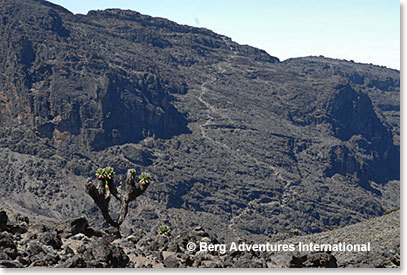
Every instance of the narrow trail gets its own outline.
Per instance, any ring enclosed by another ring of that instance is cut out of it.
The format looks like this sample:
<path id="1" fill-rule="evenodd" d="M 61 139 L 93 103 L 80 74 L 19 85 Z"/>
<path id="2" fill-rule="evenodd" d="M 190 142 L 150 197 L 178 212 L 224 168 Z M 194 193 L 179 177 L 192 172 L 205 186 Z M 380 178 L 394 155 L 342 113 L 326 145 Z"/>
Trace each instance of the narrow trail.
<path id="1" fill-rule="evenodd" d="M 215 140 L 206 134 L 205 128 L 209 125 L 214 122 L 214 118 L 211 114 L 217 114 L 221 116 L 222 116 L 211 104 L 203 99 L 203 97 L 208 90 L 209 89 L 204 86 L 216 81 L 218 79 L 214 77 L 210 77 L 211 79 L 202 83 L 200 87 L 201 91 L 200 95 L 197 99 L 207 108 L 207 120 L 203 123 L 199 125 L 200 131 L 202 136 L 210 141 L 214 144 L 222 147 L 228 150 L 232 151 L 232 149 L 228 146 L 227 145 Z"/>
<path id="2" fill-rule="evenodd" d="M 218 80 L 218 76 L 209 76 L 209 80 L 203 82 L 200 86 L 200 93 L 197 98 L 206 108 L 207 118 L 203 123 L 199 124 L 199 127 L 202 137 L 208 140 L 216 146 L 222 147 L 227 151 L 234 155 L 239 159 L 251 160 L 258 166 L 269 169 L 273 172 L 272 176 L 283 183 L 283 192 L 280 199 L 280 206 L 285 207 L 290 198 L 292 198 L 295 193 L 293 193 L 292 186 L 293 181 L 284 178 L 277 167 L 263 161 L 259 160 L 245 152 L 238 152 L 226 144 L 216 140 L 209 136 L 206 131 L 207 126 L 215 122 L 215 115 L 228 120 L 231 119 L 207 101 L 205 99 L 209 92 L 208 86 Z M 248 202 L 247 206 L 243 209 L 237 215 L 233 216 L 229 222 L 228 228 L 236 238 L 240 235 L 236 231 L 236 221 L 238 220 L 250 210 L 254 204 L 261 205 L 262 203 L 257 200 L 253 200 Z M 216 75 L 225 73 L 228 70 L 224 67 L 229 67 L 230 71 L 232 69 L 231 62 L 235 56 L 231 56 L 229 61 L 217 64 L 216 66 L 217 70 Z M 271 203 L 264 203 L 265 206 Z"/>
<path id="3" fill-rule="evenodd" d="M 203 82 L 200 87 L 201 91 L 197 99 L 207 108 L 207 120 L 199 125 L 200 131 L 202 136 L 210 141 L 214 144 L 222 147 L 226 149 L 235 155 L 240 157 L 244 157 L 244 159 L 249 159 L 255 162 L 256 165 L 262 166 L 271 170 L 274 171 L 274 176 L 283 181 L 285 181 L 281 175 L 278 171 L 278 168 L 268 163 L 261 161 L 245 152 L 240 152 L 238 153 L 233 149 L 229 146 L 225 144 L 215 140 L 206 134 L 205 128 L 209 125 L 214 122 L 214 116 L 211 114 L 216 114 L 225 119 L 230 120 L 230 118 L 225 115 L 219 110 L 218 110 L 208 102 L 204 99 L 204 95 L 210 90 L 205 86 L 218 80 L 217 77 L 210 76 L 210 80 Z M 219 63 L 217 66 L 218 72 L 216 73 L 220 74 L 225 73 L 227 70 Z M 230 67 L 230 63 L 226 64 Z"/>

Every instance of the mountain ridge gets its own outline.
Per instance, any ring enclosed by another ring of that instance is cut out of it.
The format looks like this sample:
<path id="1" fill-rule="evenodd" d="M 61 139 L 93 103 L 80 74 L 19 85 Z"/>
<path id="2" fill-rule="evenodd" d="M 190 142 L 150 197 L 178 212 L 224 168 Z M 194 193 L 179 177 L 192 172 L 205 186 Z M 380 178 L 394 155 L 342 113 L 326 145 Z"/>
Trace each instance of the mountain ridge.
<path id="1" fill-rule="evenodd" d="M 91 224 L 104 224 L 83 187 L 86 178 L 93 175 L 97 167 L 113 166 L 120 175 L 132 167 L 139 172 L 147 170 L 155 176 L 155 183 L 137 205 L 131 209 L 124 229 L 129 230 L 135 226 L 152 228 L 163 223 L 176 227 L 188 229 L 204 222 L 223 238 L 248 237 L 254 239 L 263 239 L 270 235 L 287 235 L 292 228 L 300 228 L 303 233 L 321 232 L 333 226 L 347 225 L 375 217 L 399 205 L 399 149 L 400 77 L 398 71 L 375 66 L 319 57 L 296 58 L 282 61 L 256 48 L 237 44 L 230 39 L 207 30 L 179 25 L 168 20 L 142 15 L 136 12 L 119 10 L 91 11 L 86 15 L 76 15 L 43 1 L 2 1 L 0 27 L 0 120 L 2 130 L 0 134 L 2 177 L 2 204 L 58 219 L 86 215 Z"/>

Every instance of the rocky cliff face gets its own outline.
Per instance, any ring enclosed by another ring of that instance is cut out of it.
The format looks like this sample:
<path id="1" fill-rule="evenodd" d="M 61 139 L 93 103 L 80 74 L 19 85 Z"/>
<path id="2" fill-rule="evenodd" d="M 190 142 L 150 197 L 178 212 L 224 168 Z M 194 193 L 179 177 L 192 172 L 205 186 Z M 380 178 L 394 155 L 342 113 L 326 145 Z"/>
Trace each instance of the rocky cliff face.
<path id="1" fill-rule="evenodd" d="M 97 167 L 114 166 L 118 175 L 130 168 L 154 174 L 154 182 L 145 198 L 131 209 L 123 230 L 136 227 L 153 228 L 167 222 L 171 227 L 187 230 L 203 223 L 217 232 L 220 239 L 231 239 L 243 236 L 253 240 L 265 238 L 269 235 L 285 236 L 295 227 L 303 233 L 320 232 L 336 226 L 343 226 L 377 216 L 399 205 L 399 109 L 400 79 L 398 71 L 372 65 L 320 57 L 309 57 L 290 59 L 283 62 L 261 50 L 234 42 L 229 38 L 205 29 L 179 25 L 166 19 L 149 17 L 136 12 L 119 10 L 92 11 L 85 15 L 74 15 L 63 8 L 44 1 L 0 0 L 0 150 L 1 204 L 19 211 L 58 220 L 86 214 L 91 225 L 102 225 L 100 214 L 86 194 L 83 184 L 88 176 L 93 176 Z"/>
<path id="2" fill-rule="evenodd" d="M 361 186 L 369 188 L 369 181 L 373 181 L 377 183 L 384 183 L 392 179 L 398 179 L 399 175 L 399 151 L 393 144 L 393 137 L 389 129 L 381 123 L 374 110 L 369 97 L 365 94 L 354 90 L 349 86 L 339 87 L 338 91 L 331 103 L 328 114 L 331 118 L 331 123 L 334 136 L 338 138 L 342 141 L 341 145 L 332 147 L 330 154 L 331 162 L 331 167 L 326 171 L 326 175 L 331 176 L 336 173 L 344 175 L 348 174 L 355 175 Z"/>
<path id="3" fill-rule="evenodd" d="M 5 2 L 2 6 L 3 19 L 1 28 L 3 37 L 1 48 L 3 78 L 1 91 L 3 100 L 1 123 L 5 126 L 24 125 L 41 138 L 46 138 L 51 145 L 64 152 L 67 147 L 74 145 L 76 150 L 100 150 L 112 145 L 139 141 L 149 136 L 168 138 L 175 134 L 187 132 L 185 119 L 170 103 L 169 89 L 149 64 L 142 64 L 137 57 L 127 63 L 126 69 L 103 56 L 104 46 L 100 41 L 93 44 L 91 34 L 81 33 L 67 26 L 70 20 L 75 21 L 74 16 L 66 11 L 57 11 L 47 6 L 26 0 L 19 5 Z"/>

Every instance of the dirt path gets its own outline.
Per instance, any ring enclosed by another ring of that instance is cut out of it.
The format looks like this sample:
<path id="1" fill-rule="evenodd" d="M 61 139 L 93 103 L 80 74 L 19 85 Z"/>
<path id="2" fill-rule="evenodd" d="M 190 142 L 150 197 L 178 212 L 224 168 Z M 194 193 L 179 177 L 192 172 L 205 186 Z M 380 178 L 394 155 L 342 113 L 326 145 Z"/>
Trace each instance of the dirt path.
<path id="1" fill-rule="evenodd" d="M 207 118 L 203 123 L 199 124 L 199 127 L 202 137 L 208 140 L 216 146 L 220 146 L 235 156 L 239 159 L 251 160 L 257 165 L 270 170 L 273 172 L 272 176 L 278 181 L 283 182 L 283 192 L 280 198 L 280 206 L 285 207 L 289 199 L 292 198 L 295 193 L 292 188 L 292 181 L 284 178 L 278 168 L 268 163 L 261 161 L 245 152 L 235 150 L 226 144 L 216 140 L 209 136 L 206 131 L 207 126 L 215 123 L 215 116 L 222 117 L 220 118 L 230 120 L 230 118 L 224 114 L 218 109 L 208 102 L 206 99 L 210 91 L 208 86 L 219 80 L 217 76 L 208 76 L 210 79 L 204 82 L 200 85 L 200 92 L 197 98 L 206 108 Z M 255 200 L 249 202 L 245 208 L 241 210 L 238 214 L 232 217 L 229 223 L 228 227 L 233 235 L 237 238 L 239 236 L 236 230 L 236 222 L 251 209 L 252 205 L 261 203 Z M 232 69 L 230 62 L 222 62 L 217 65 L 217 71 L 216 75 L 224 73 Z M 230 59 L 234 59 L 233 55 Z M 263 204 L 269 204 L 268 202 Z"/>

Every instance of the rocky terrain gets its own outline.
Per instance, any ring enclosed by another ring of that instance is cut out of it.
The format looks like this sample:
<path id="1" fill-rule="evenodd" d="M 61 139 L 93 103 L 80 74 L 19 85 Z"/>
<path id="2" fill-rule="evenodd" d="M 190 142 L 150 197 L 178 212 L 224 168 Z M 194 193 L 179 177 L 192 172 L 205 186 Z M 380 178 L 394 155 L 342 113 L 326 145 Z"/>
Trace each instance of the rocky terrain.
<path id="1" fill-rule="evenodd" d="M 256 241 L 286 238 L 294 228 L 301 235 L 320 232 L 372 219 L 400 205 L 400 75 L 399 71 L 378 66 L 322 57 L 304 57 L 281 61 L 262 50 L 235 43 L 231 39 L 203 28 L 195 28 L 125 10 L 90 11 L 87 15 L 75 15 L 61 7 L 42 0 L 0 0 L 0 178 L 0 206 L 17 211 L 25 215 L 55 222 L 85 216 L 92 228 L 107 228 L 100 213 L 85 191 L 84 183 L 100 167 L 113 166 L 118 176 L 131 168 L 152 173 L 153 182 L 148 191 L 133 204 L 122 228 L 122 235 L 132 234 L 132 230 L 141 229 L 154 234 L 158 226 L 165 225 L 184 233 L 203 225 L 221 241 L 231 241 L 241 238 Z M 112 204 L 113 214 L 118 205 Z"/>
<path id="2" fill-rule="evenodd" d="M 371 252 L 301 252 L 235 251 L 223 253 L 211 251 L 188 251 L 187 246 L 188 242 L 218 244 L 216 236 L 209 233 L 201 225 L 188 232 L 170 232 L 166 234 L 151 234 L 138 229 L 130 235 L 123 237 L 111 230 L 99 231 L 89 227 L 87 220 L 83 217 L 64 221 L 57 224 L 32 223 L 28 217 L 8 211 L 2 210 L 0 214 L 0 267 L 12 268 L 33 267 L 86 268 L 114 267 L 119 268 L 131 267 L 144 268 L 225 268 L 229 267 L 254 268 L 300 268 L 311 267 L 315 268 L 356 267 L 400 267 L 400 242 L 399 235 L 400 219 L 399 210 L 372 220 L 332 231 L 300 237 L 295 237 L 282 241 L 287 244 L 296 244 L 300 242 L 329 243 L 345 242 L 352 243 L 372 242 Z M 239 244 L 248 241 L 240 238 Z"/>

